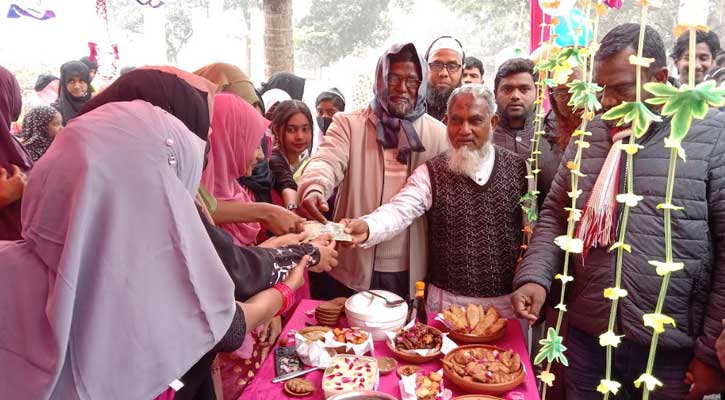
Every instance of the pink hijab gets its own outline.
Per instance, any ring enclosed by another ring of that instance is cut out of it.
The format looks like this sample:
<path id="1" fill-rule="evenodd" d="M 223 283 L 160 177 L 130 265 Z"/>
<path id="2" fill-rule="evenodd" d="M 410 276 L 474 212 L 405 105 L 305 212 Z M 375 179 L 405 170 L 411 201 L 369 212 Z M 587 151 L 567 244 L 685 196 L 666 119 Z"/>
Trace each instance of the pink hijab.
<path id="1" fill-rule="evenodd" d="M 232 200 L 244 203 L 251 203 L 255 201 L 253 194 L 246 188 L 238 184 L 238 178 L 247 175 L 247 168 L 270 122 L 261 116 L 257 110 L 237 96 L 230 93 L 222 93 L 216 95 L 214 99 L 215 107 L 211 125 L 212 133 L 209 139 L 210 149 L 208 155 L 208 162 L 202 177 L 202 184 L 219 200 Z M 237 245 L 250 245 L 254 242 L 261 228 L 258 223 L 233 223 L 220 226 L 230 233 Z"/>

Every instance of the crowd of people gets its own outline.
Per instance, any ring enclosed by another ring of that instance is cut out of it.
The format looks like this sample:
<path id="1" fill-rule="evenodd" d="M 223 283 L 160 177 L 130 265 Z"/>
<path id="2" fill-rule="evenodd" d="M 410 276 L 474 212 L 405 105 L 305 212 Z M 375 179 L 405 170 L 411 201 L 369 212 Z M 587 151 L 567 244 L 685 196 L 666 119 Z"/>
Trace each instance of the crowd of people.
<path id="1" fill-rule="evenodd" d="M 334 86 L 318 94 L 313 111 L 302 101 L 306 80 L 290 73 L 276 73 L 259 88 L 235 65 L 215 62 L 191 73 L 171 66 L 146 66 L 127 70 L 101 91 L 91 86 L 99 65 L 87 58 L 62 64 L 59 78 L 42 74 L 17 132 L 10 131 L 22 110 L 19 84 L 11 72 L 0 66 L 0 352 L 0 394 L 8 399 L 240 399 L 281 332 L 282 321 L 300 298 L 331 299 L 370 289 L 383 289 L 410 299 L 417 281 L 425 281 L 428 312 L 471 303 L 494 306 L 506 317 L 541 323 L 557 291 L 555 276 L 561 272 L 563 253 L 553 240 L 566 232 L 571 189 L 567 164 L 577 149 L 568 143 L 583 119 L 581 110 L 572 110 L 568 85 L 548 88 L 549 112 L 544 116 L 538 182 L 538 219 L 523 259 L 519 249 L 528 226 L 520 201 L 527 192 L 539 76 L 532 59 L 508 59 L 489 77 L 480 60 L 466 54 L 461 40 L 445 35 L 433 41 L 424 52 L 411 43 L 394 44 L 379 57 L 370 105 L 347 111 L 344 95 Z M 725 113 L 712 108 L 703 120 L 695 120 L 683 145 L 689 158 L 678 166 L 673 202 L 687 209 L 674 217 L 675 257 L 687 266 L 673 275 L 664 310 L 677 324 L 661 335 L 654 374 L 665 384 L 654 393 L 654 399 L 696 399 L 725 390 Z M 617 196 L 618 169 L 607 162 L 620 149 L 612 144 L 632 133 L 597 116 L 589 125 L 591 146 L 582 155 L 579 209 L 592 206 L 595 224 L 583 217 L 577 235 L 586 243 L 585 255 L 572 257 L 575 281 L 568 303 L 566 341 L 569 364 L 563 380 L 567 399 L 595 399 L 607 360 L 597 338 L 607 327 L 610 303 L 601 293 L 614 281 L 613 231 L 620 209 L 607 196 Z M 656 205 L 664 197 L 668 152 L 663 145 L 672 121 L 654 122 L 638 143 L 644 146 L 634 161 L 634 184 L 645 199 L 629 216 L 628 240 L 633 250 L 624 256 L 622 286 L 630 295 L 620 301 L 617 329 L 624 337 L 615 353 L 614 378 L 623 383 L 621 398 L 638 398 L 633 383 L 646 366 L 652 332 L 641 324 L 642 315 L 654 309 L 661 281 L 649 263 L 664 247 L 663 217 Z M 653 62 L 642 72 L 641 83 L 697 84 L 709 79 L 725 81 L 725 57 L 715 32 L 697 32 L 696 65 L 688 65 L 688 37 L 679 37 L 671 55 L 679 80 L 668 70 L 665 46 L 658 32 L 647 26 L 642 43 L 638 24 L 623 24 L 606 33 L 594 57 L 593 81 L 604 89 L 599 95 L 603 112 L 635 99 L 636 69 L 628 60 L 639 51 Z M 332 236 L 309 237 L 304 221 L 341 222 L 354 242 L 337 244 Z M 581 69 L 574 67 L 568 82 L 583 78 Z M 175 392 L 167 387 L 178 379 L 184 385 Z M 689 68 L 696 68 L 695 82 L 688 82 Z"/>

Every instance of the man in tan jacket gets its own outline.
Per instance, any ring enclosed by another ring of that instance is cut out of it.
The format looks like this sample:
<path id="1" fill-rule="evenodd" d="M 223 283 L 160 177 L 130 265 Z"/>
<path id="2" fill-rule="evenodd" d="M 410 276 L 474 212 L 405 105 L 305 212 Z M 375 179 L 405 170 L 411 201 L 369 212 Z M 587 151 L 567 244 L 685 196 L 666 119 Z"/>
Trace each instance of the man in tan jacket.
<path id="1" fill-rule="evenodd" d="M 376 71 L 375 96 L 370 106 L 354 112 L 336 114 L 323 142 L 307 166 L 298 185 L 300 198 L 299 213 L 306 218 L 326 222 L 322 213 L 328 210 L 326 201 L 337 186 L 338 189 L 333 220 L 356 218 L 369 213 L 388 201 L 404 187 L 407 178 L 415 168 L 448 149 L 446 126 L 425 113 L 426 85 L 420 83 L 427 77 L 427 66 L 412 43 L 392 45 L 379 59 Z M 391 240 L 372 248 L 344 247 L 339 250 L 339 266 L 330 273 L 335 280 L 328 296 L 349 295 L 351 290 L 382 289 L 392 291 L 406 298 L 413 294 L 415 281 L 424 279 L 427 269 L 427 236 L 425 218 L 421 217 L 402 233 Z"/>

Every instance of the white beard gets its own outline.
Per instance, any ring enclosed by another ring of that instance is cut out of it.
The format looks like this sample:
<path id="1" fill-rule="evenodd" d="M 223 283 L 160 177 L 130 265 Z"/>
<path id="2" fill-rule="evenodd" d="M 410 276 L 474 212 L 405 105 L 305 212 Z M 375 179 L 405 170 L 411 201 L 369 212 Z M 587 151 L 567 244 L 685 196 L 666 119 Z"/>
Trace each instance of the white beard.
<path id="1" fill-rule="evenodd" d="M 480 148 L 476 149 L 472 149 L 466 146 L 456 149 L 451 146 L 449 153 L 448 167 L 450 171 L 456 174 L 471 177 L 475 176 L 482 164 L 484 159 L 486 159 L 493 150 L 493 146 L 490 140 Z"/>

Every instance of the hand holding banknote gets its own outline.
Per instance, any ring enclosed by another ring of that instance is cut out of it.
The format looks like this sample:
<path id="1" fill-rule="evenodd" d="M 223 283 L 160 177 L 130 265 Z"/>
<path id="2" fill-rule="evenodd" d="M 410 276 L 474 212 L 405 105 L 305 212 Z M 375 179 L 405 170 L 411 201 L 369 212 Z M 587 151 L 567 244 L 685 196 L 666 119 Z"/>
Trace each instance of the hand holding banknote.
<path id="1" fill-rule="evenodd" d="M 345 232 L 345 226 L 339 223 L 329 222 L 324 224 L 314 221 L 308 221 L 303 224 L 305 232 L 309 234 L 308 239 L 313 240 L 322 235 L 328 234 L 332 236 L 333 240 L 337 242 L 352 242 L 353 240 L 352 236 Z"/>
<path id="2" fill-rule="evenodd" d="M 352 245 L 354 246 L 363 243 L 368 240 L 369 236 L 369 227 L 366 221 L 362 219 L 344 219 L 340 221 L 344 228 L 344 232 L 352 237 Z"/>

